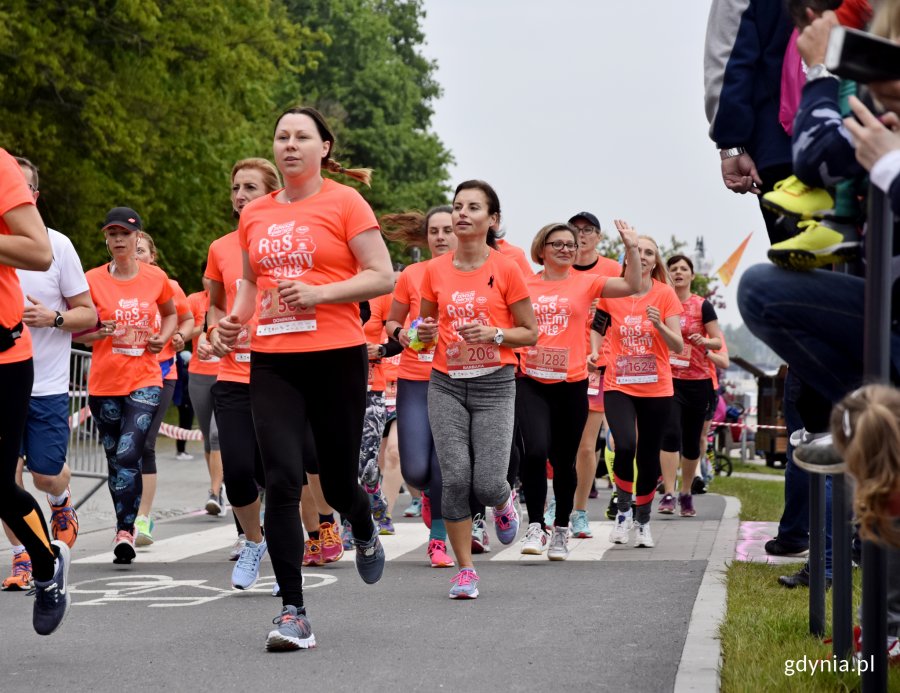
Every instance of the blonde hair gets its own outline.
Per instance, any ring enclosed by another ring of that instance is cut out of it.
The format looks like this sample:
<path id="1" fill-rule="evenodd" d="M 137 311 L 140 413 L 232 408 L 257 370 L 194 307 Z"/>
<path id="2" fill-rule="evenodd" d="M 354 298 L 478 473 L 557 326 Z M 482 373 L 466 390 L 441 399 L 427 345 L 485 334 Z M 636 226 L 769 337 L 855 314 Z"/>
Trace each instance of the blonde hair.
<path id="1" fill-rule="evenodd" d="M 832 409 L 831 426 L 835 448 L 844 457 L 848 472 L 855 478 L 854 510 L 861 538 L 874 541 L 900 548 L 900 521 L 889 513 L 893 499 L 900 494 L 900 390 L 885 385 L 868 385 L 850 394 Z"/>
<path id="2" fill-rule="evenodd" d="M 660 252 L 659 247 L 655 239 L 648 235 L 639 235 L 637 239 L 644 239 L 652 242 L 655 249 L 655 266 L 651 273 L 651 278 L 665 284 L 671 285 L 669 274 Z M 627 260 L 627 252 L 623 259 L 621 276 L 624 277 Z"/>
<path id="3" fill-rule="evenodd" d="M 531 247 L 531 258 L 533 262 L 543 266 L 544 262 L 543 256 L 546 239 L 553 233 L 557 231 L 567 231 L 571 233 L 577 246 L 578 242 L 578 232 L 571 224 L 559 222 L 548 224 L 540 229 L 533 240 Z"/>
<path id="4" fill-rule="evenodd" d="M 157 260 L 159 256 L 155 242 L 150 234 L 142 230 L 137 232 L 136 238 L 139 242 L 141 239 L 146 241 L 153 259 L 150 264 L 158 266 Z"/>
<path id="5" fill-rule="evenodd" d="M 428 226 L 433 215 L 440 213 L 452 214 L 452 208 L 448 205 L 441 205 L 430 208 L 425 214 L 416 210 L 400 213 L 383 215 L 380 219 L 385 237 L 390 241 L 399 242 L 408 247 L 428 248 Z"/>
<path id="6" fill-rule="evenodd" d="M 873 19 L 871 27 L 871 34 L 896 41 L 900 38 L 900 0 L 885 0 L 881 4 Z"/>
<path id="7" fill-rule="evenodd" d="M 263 184 L 267 193 L 274 192 L 282 187 L 279 174 L 277 169 L 268 159 L 257 157 L 252 157 L 237 161 L 232 168 L 230 180 L 233 184 L 236 174 L 243 169 L 253 169 L 261 172 L 263 180 Z"/>

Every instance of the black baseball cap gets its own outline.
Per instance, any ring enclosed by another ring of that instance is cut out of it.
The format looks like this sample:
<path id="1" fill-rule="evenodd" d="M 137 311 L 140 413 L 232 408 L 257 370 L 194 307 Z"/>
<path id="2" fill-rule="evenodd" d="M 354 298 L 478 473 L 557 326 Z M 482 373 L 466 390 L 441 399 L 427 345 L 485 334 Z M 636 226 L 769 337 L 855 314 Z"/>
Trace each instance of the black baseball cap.
<path id="1" fill-rule="evenodd" d="M 110 227 L 117 226 L 124 228 L 132 232 L 142 231 L 143 227 L 141 218 L 133 209 L 125 207 L 115 207 L 108 212 L 104 223 L 101 230 L 105 230 Z"/>
<path id="2" fill-rule="evenodd" d="M 572 224 L 575 220 L 580 218 L 585 220 L 589 222 L 598 229 L 600 229 L 601 225 L 597 217 L 593 214 L 589 212 L 583 211 L 574 215 L 569 219 L 568 223 Z"/>

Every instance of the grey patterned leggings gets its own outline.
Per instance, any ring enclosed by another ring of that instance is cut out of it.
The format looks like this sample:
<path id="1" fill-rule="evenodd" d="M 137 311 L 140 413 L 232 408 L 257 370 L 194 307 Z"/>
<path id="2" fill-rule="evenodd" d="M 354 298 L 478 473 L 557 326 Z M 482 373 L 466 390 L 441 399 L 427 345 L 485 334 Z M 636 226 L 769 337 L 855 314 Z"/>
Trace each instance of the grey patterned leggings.
<path id="1" fill-rule="evenodd" d="M 495 373 L 469 379 L 453 379 L 436 370 L 432 371 L 428 395 L 428 414 L 443 482 L 442 511 L 444 519 L 451 522 L 464 521 L 470 517 L 469 500 L 470 489 L 485 506 L 499 506 L 508 499 L 510 492 L 507 476 L 514 422 L 515 388 L 513 366 L 505 366 Z"/>

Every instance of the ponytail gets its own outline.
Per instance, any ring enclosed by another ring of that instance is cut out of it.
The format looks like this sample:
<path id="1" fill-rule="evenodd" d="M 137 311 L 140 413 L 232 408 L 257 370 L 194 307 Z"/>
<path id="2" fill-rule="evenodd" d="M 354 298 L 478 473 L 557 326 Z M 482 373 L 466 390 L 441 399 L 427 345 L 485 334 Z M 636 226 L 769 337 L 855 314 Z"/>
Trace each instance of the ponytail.
<path id="1" fill-rule="evenodd" d="M 406 246 L 427 247 L 426 222 L 426 216 L 420 212 L 414 210 L 409 212 L 383 215 L 380 219 L 384 235 L 390 241 L 402 243 Z"/>
<path id="2" fill-rule="evenodd" d="M 333 173 L 344 175 L 361 182 L 367 186 L 371 187 L 371 178 L 373 170 L 369 168 L 355 168 L 349 169 L 345 168 L 338 162 L 329 156 L 323 163 L 323 168 Z"/>

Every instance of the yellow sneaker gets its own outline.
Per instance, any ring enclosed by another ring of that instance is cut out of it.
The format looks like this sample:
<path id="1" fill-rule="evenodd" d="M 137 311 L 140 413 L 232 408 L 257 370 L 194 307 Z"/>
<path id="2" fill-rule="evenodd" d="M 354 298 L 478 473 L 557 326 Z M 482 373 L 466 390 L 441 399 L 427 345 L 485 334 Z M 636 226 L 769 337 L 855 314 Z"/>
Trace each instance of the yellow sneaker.
<path id="1" fill-rule="evenodd" d="M 837 263 L 854 261 L 860 257 L 861 244 L 853 226 L 848 225 L 837 230 L 815 220 L 808 220 L 797 223 L 801 231 L 798 235 L 774 245 L 768 250 L 768 257 L 772 263 L 785 269 L 797 271 L 807 271 Z"/>
<path id="2" fill-rule="evenodd" d="M 763 206 L 779 214 L 805 219 L 820 219 L 834 212 L 834 201 L 831 195 L 823 188 L 811 188 L 801 181 L 793 175 L 775 184 L 773 190 L 763 195 L 762 202 Z"/>

